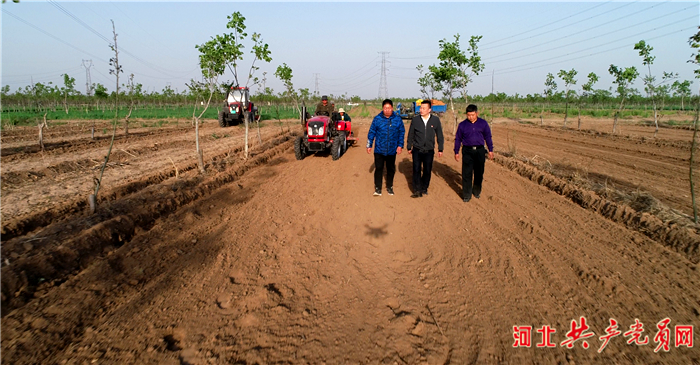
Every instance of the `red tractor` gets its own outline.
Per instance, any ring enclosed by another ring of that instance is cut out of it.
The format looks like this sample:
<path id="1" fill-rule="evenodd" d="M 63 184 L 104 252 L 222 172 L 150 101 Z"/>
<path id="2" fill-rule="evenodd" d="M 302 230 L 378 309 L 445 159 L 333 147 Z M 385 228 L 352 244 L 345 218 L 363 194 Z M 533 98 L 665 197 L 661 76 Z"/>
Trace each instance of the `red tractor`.
<path id="1" fill-rule="evenodd" d="M 232 86 L 228 92 L 223 108 L 219 112 L 218 117 L 219 127 L 226 127 L 232 125 L 237 125 L 245 121 L 246 117 L 250 118 L 249 121 L 257 120 L 259 119 L 258 110 L 250 100 L 249 93 L 249 89 L 246 87 L 238 87 Z"/>
<path id="2" fill-rule="evenodd" d="M 358 139 L 351 130 L 351 122 L 340 120 L 340 116 L 336 111 L 331 115 L 317 115 L 312 118 L 308 118 L 305 106 L 302 109 L 302 120 L 304 127 L 304 135 L 297 138 L 294 143 L 295 156 L 297 160 L 303 159 L 307 154 L 319 152 L 324 152 L 329 150 L 333 160 L 337 160 L 347 149 L 347 147 L 353 145 Z"/>

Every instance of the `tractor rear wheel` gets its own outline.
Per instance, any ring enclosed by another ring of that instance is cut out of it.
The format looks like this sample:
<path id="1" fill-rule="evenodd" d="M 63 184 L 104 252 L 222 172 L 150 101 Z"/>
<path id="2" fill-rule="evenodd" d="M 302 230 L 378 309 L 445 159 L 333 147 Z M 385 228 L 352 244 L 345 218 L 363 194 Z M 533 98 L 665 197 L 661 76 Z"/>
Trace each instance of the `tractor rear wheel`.
<path id="1" fill-rule="evenodd" d="M 346 139 L 345 138 L 345 133 L 341 131 L 334 139 L 331 146 L 331 151 L 332 159 L 334 160 L 338 160 L 342 154 Z"/>
<path id="2" fill-rule="evenodd" d="M 296 160 L 301 160 L 305 157 L 306 153 L 306 150 L 303 137 L 298 137 L 294 142 L 294 148 Z"/>
<path id="3" fill-rule="evenodd" d="M 218 114 L 218 122 L 220 127 L 226 127 L 227 125 L 225 118 L 225 115 L 223 110 L 220 110 Z"/>

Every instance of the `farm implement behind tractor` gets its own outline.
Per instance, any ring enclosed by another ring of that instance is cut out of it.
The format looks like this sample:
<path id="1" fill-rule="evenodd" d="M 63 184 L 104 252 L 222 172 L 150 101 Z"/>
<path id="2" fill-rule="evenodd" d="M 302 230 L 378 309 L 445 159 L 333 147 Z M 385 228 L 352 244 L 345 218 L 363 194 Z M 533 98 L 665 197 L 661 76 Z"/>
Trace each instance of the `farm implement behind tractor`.
<path id="1" fill-rule="evenodd" d="M 352 146 L 359 139 L 354 134 L 351 127 L 351 122 L 340 120 L 340 114 L 334 111 L 331 116 L 325 115 L 317 115 L 311 118 L 307 117 L 306 107 L 302 107 L 302 123 L 304 127 L 304 135 L 297 138 L 294 143 L 295 156 L 297 160 L 301 160 L 307 155 L 313 153 L 330 151 L 333 160 L 337 160 L 347 150 L 348 146 Z"/>
<path id="2" fill-rule="evenodd" d="M 420 106 L 423 99 L 418 99 L 410 104 L 402 105 L 402 103 L 398 103 L 397 106 L 396 111 L 402 119 L 411 119 L 415 116 L 420 114 Z M 432 98 L 432 104 L 431 113 L 438 116 L 442 117 L 447 110 L 447 105 L 443 102 Z"/>

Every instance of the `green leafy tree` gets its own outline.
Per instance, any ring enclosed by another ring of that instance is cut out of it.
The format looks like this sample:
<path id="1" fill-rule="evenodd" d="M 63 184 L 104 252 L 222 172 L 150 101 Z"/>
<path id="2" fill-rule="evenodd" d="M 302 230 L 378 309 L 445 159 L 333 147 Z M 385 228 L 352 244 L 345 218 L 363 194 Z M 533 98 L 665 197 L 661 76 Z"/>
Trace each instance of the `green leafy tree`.
<path id="1" fill-rule="evenodd" d="M 635 44 L 634 49 L 639 51 L 639 55 L 643 58 L 643 65 L 647 66 L 648 70 L 648 74 L 643 79 L 647 93 L 649 94 L 653 105 L 655 129 L 654 137 L 656 137 L 659 128 L 658 125 L 658 113 L 656 99 L 656 94 L 658 94 L 658 88 L 665 83 L 677 77 L 677 74 L 664 72 L 661 83 L 657 85 L 655 76 L 652 75 L 651 70 L 651 66 L 656 58 L 650 54 L 653 48 L 643 40 L 642 40 Z"/>
<path id="2" fill-rule="evenodd" d="M 299 96 L 295 90 L 292 81 L 293 76 L 291 68 L 284 63 L 282 65 L 278 66 L 274 74 L 276 77 L 282 81 L 286 89 L 283 93 L 284 98 L 289 98 L 293 100 L 298 113 L 301 119 L 301 112 L 299 106 Z"/>
<path id="3" fill-rule="evenodd" d="M 684 99 L 691 96 L 691 91 L 690 87 L 693 82 L 689 80 L 685 80 L 681 82 L 675 80 L 671 86 L 671 91 L 675 97 L 681 97 L 681 110 L 684 110 Z"/>
<path id="4" fill-rule="evenodd" d="M 544 94 L 546 98 L 551 98 L 554 94 L 556 91 L 558 86 L 556 82 L 555 81 L 555 77 L 552 73 L 548 73 L 544 84 L 545 85 Z"/>
<path id="5" fill-rule="evenodd" d="M 435 93 L 441 91 L 441 84 L 436 80 L 431 72 L 426 72 L 423 65 L 419 65 L 415 68 L 418 70 L 420 76 L 417 81 L 417 82 L 420 87 L 421 94 L 424 98 L 429 97 L 431 100 L 435 98 Z"/>
<path id="6" fill-rule="evenodd" d="M 449 100 L 454 117 L 453 134 L 456 132 L 457 124 L 457 114 L 454 108 L 454 92 L 461 92 L 464 99 L 468 104 L 468 86 L 474 75 L 478 75 L 484 69 L 485 65 L 481 62 L 481 58 L 478 54 L 478 43 L 483 36 L 473 36 L 470 38 L 468 51 L 466 52 L 460 48 L 460 34 L 454 36 L 454 42 L 450 42 L 445 39 L 439 41 L 439 45 L 440 51 L 438 55 L 439 65 L 437 66 L 433 65 L 429 66 L 429 72 L 432 76 L 440 85 L 440 89 Z"/>
<path id="7" fill-rule="evenodd" d="M 545 88 L 543 93 L 545 100 L 549 100 L 553 97 L 555 93 L 557 88 L 557 84 L 555 80 L 555 77 L 551 72 L 546 75 L 544 86 L 545 84 Z M 543 116 L 545 105 L 543 102 L 542 105 L 540 117 L 540 121 L 541 121 L 540 125 L 543 125 Z"/>
<path id="8" fill-rule="evenodd" d="M 105 99 L 109 96 L 107 88 L 103 85 L 99 83 L 95 84 L 93 84 L 94 94 L 95 97 Z"/>
<path id="9" fill-rule="evenodd" d="M 231 32 L 215 36 L 208 41 L 195 47 L 200 53 L 200 66 L 205 77 L 209 78 L 222 76 L 228 68 L 233 74 L 235 86 L 240 84 L 238 68 L 239 64 L 243 60 L 244 48 L 243 42 L 247 38 L 245 19 L 240 12 L 234 12 L 231 16 L 227 16 L 228 22 L 226 26 Z M 255 82 L 260 81 L 256 78 L 253 78 L 254 73 L 259 69 L 255 65 L 257 61 L 271 62 L 271 52 L 268 45 L 262 41 L 261 35 L 257 33 L 253 33 L 251 37 L 253 44 L 251 52 L 253 59 L 245 85 L 247 87 L 251 79 Z M 246 116 L 245 121 L 246 128 L 245 139 L 245 157 L 248 158 L 248 146 L 249 124 L 250 116 Z"/>
<path id="10" fill-rule="evenodd" d="M 64 107 L 66 114 L 69 112 L 67 102 L 68 96 L 76 95 L 75 84 L 76 80 L 67 74 L 62 74 L 64 83 L 64 85 L 61 89 L 61 93 L 64 97 L 63 101 Z"/>
<path id="11" fill-rule="evenodd" d="M 564 81 L 565 85 L 565 94 L 566 100 L 564 126 L 565 128 L 567 123 L 568 115 L 568 109 L 570 93 L 574 90 L 571 90 L 571 85 L 574 85 L 578 82 L 575 78 L 578 72 L 572 68 L 570 71 L 560 70 L 558 76 Z"/>
<path id="12" fill-rule="evenodd" d="M 629 85 L 634 82 L 639 75 L 639 73 L 635 67 L 622 68 L 611 64 L 608 70 L 610 74 L 614 77 L 613 83 L 618 85 L 617 86 L 616 90 L 620 99 L 620 104 L 619 109 L 615 112 L 613 127 L 613 135 L 616 131 L 618 119 L 624 107 L 625 98 L 629 95 L 631 91 Z"/>
<path id="13" fill-rule="evenodd" d="M 582 85 L 582 94 L 579 99 L 578 116 L 578 125 L 577 129 L 580 130 L 581 128 L 581 106 L 584 99 L 588 100 L 594 92 L 593 85 L 599 81 L 599 77 L 594 72 L 588 73 L 587 79 L 588 79 L 586 83 Z"/>

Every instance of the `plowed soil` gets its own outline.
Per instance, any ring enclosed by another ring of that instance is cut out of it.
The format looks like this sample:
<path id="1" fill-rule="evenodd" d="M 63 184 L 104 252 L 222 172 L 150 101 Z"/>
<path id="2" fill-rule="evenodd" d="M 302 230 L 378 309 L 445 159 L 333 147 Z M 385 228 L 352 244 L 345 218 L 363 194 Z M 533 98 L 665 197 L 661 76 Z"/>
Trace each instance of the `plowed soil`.
<path id="1" fill-rule="evenodd" d="M 95 166 L 108 143 L 69 133 L 75 125 L 46 140 L 54 145 L 42 153 L 31 148 L 36 130 L 2 132 L 2 361 L 9 364 L 124 364 L 422 364 L 560 363 L 687 364 L 700 362 L 698 347 L 674 347 L 674 326 L 694 325 L 697 340 L 700 317 L 699 241 L 693 224 L 680 225 L 611 201 L 517 157 L 533 155 L 561 165 L 585 164 L 586 172 L 643 189 L 670 206 L 688 213 L 687 168 L 686 131 L 664 130 L 676 137 L 651 140 L 498 121 L 492 126 L 498 158 L 487 162 L 482 198 L 461 201 L 461 166 L 451 154 L 453 140 L 448 138 L 445 157 L 436 158 L 429 195 L 411 200 L 412 162 L 406 152 L 398 156 L 393 196 L 373 197 L 373 159 L 364 148 L 369 119 L 354 118 L 359 143 L 334 162 L 328 154 L 311 155 L 297 162 L 291 149 L 299 127 L 290 121 L 291 131 L 272 124 L 261 129 L 262 143 L 255 143 L 247 160 L 242 155 L 241 127 L 222 129 L 209 121 L 202 132 L 207 174 L 197 174 L 191 126 L 133 130 L 133 136 L 118 139 L 116 163 L 105 172 L 105 191 L 96 214 L 87 214 L 84 202 L 90 190 Z M 612 318 L 624 333 L 639 318 L 649 345 L 628 345 L 629 336 L 614 336 L 603 351 L 597 352 Z M 578 325 L 584 316 L 593 336 L 576 342 L 572 349 L 562 346 L 575 319 Z M 657 322 L 671 318 L 670 351 L 656 353 Z M 514 326 L 533 326 L 531 347 L 514 347 Z M 552 348 L 537 348 L 543 337 L 535 330 L 547 325 L 557 330 L 551 336 Z M 514 157 L 507 145 L 514 133 L 517 147 Z"/>

